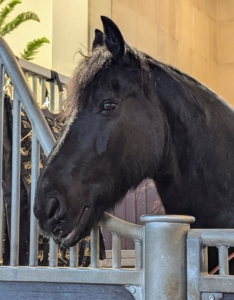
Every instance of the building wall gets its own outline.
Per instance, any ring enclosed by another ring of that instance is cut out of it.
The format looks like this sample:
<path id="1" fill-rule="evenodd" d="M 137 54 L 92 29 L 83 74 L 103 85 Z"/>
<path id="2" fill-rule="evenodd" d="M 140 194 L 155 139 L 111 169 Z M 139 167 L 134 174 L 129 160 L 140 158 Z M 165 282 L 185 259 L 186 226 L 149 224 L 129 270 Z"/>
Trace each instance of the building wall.
<path id="1" fill-rule="evenodd" d="M 94 35 L 94 28 L 102 29 L 100 15 L 110 16 L 119 26 L 127 43 L 147 53 L 162 62 L 167 63 L 185 72 L 215 91 L 234 107 L 234 85 L 231 80 L 234 76 L 234 21 L 234 0 L 146 0 L 91 0 L 23 0 L 10 15 L 8 21 L 20 13 L 29 10 L 36 12 L 40 18 L 41 22 L 27 21 L 5 38 L 17 57 L 22 52 L 27 42 L 45 35 L 51 43 L 42 47 L 34 61 L 35 63 L 62 73 L 67 76 L 71 75 L 81 56 L 77 53 L 81 49 L 86 55 L 91 47 Z"/>
<path id="2" fill-rule="evenodd" d="M 75 68 L 82 57 L 79 52 L 80 50 L 86 56 L 88 52 L 88 10 L 89 12 L 88 4 L 89 0 L 52 0 L 52 19 L 51 17 L 52 37 L 51 49 L 52 55 L 52 62 L 51 60 L 52 69 L 58 72 L 68 76 L 72 75 Z"/>
<path id="3" fill-rule="evenodd" d="M 5 36 L 5 39 L 13 51 L 16 56 L 20 56 L 20 52 L 22 52 L 27 43 L 33 39 L 45 36 L 50 40 L 50 44 L 45 44 L 41 49 L 33 62 L 39 65 L 56 71 L 65 75 L 70 76 L 76 66 L 78 61 L 82 57 L 77 52 L 81 49 L 84 54 L 87 54 L 88 44 L 88 0 L 32 0 L 23 0 L 22 3 L 18 5 L 10 15 L 8 19 L 9 21 L 14 17 L 20 13 L 28 11 L 33 11 L 40 17 L 40 23 L 33 21 L 28 21 L 21 25 L 10 34 Z M 0 6 L 0 10 L 4 6 L 5 2 Z"/>
<path id="4" fill-rule="evenodd" d="M 190 75 L 217 92 L 217 74 L 216 70 L 217 66 L 216 55 L 217 50 L 216 43 L 216 0 L 147 0 L 112 0 L 112 17 L 121 29 L 127 43 L 147 53 L 156 59 L 173 66 Z"/>
<path id="5" fill-rule="evenodd" d="M 218 90 L 219 94 L 233 106 L 234 106 L 234 52 L 234 0 L 217 0 L 217 56 L 218 70 L 217 74 L 218 80 Z"/>
<path id="6" fill-rule="evenodd" d="M 100 17 L 102 15 L 106 16 L 110 18 L 111 18 L 112 10 L 112 4 L 111 0 L 89 0 L 89 37 L 88 35 L 89 43 L 89 50 L 91 50 L 93 41 L 94 39 L 94 33 L 95 29 L 99 29 L 102 30 L 102 25 Z"/>
<path id="7" fill-rule="evenodd" d="M 30 20 L 22 24 L 16 29 L 11 33 L 4 36 L 4 38 L 11 48 L 16 56 L 20 56 L 20 54 L 23 50 L 28 42 L 34 40 L 32 39 L 40 38 L 44 36 L 48 38 L 51 42 L 52 37 L 51 18 L 52 14 L 51 7 L 51 0 L 42 0 L 38 1 L 34 0 L 25 0 L 21 2 L 23 3 L 16 6 L 12 13 L 9 14 L 7 21 L 10 21 L 19 14 L 24 12 L 31 11 L 37 14 L 40 20 L 40 23 Z M 51 44 L 45 44 L 41 49 L 37 56 L 35 63 L 48 68 L 51 68 L 51 58 L 52 60 Z M 6 2 L 0 5 L 0 9 L 5 6 Z"/>

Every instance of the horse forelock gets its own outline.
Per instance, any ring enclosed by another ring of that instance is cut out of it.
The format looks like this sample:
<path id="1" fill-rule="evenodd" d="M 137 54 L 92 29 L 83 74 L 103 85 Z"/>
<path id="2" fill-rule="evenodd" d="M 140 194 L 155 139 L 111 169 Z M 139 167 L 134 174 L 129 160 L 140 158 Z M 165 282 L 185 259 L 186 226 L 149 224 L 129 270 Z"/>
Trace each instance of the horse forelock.
<path id="1" fill-rule="evenodd" d="M 84 104 L 87 99 L 87 95 L 93 92 L 94 89 L 98 82 L 106 82 L 105 76 L 109 71 L 110 73 L 117 63 L 114 59 L 110 52 L 107 50 L 105 46 L 100 46 L 95 49 L 90 56 L 85 56 L 78 65 L 74 72 L 73 76 L 70 81 L 68 85 L 68 95 L 67 99 L 64 104 L 64 113 L 65 117 L 69 117 L 70 114 L 76 109 L 81 110 Z M 136 72 L 139 77 L 139 82 L 142 87 L 148 86 L 151 73 L 146 55 L 144 53 L 126 46 L 126 51 L 123 63 L 128 65 L 134 68 Z"/>
<path id="2" fill-rule="evenodd" d="M 69 117 L 73 110 L 76 109 L 81 110 L 87 97 L 88 92 L 92 87 L 95 83 L 94 78 L 104 71 L 103 70 L 109 66 L 111 62 L 111 54 L 103 47 L 97 47 L 93 52 L 91 56 L 85 56 L 80 62 L 76 68 L 72 77 L 68 85 L 68 95 L 66 100 L 64 104 L 64 111 L 65 117 Z"/>

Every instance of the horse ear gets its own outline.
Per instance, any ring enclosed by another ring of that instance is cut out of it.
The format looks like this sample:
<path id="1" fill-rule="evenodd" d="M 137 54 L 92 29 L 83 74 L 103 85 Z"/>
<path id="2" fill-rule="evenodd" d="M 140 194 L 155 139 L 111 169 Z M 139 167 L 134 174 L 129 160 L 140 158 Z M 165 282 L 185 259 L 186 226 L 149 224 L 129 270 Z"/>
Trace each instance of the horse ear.
<path id="1" fill-rule="evenodd" d="M 123 56 L 125 51 L 125 43 L 122 35 L 119 29 L 115 23 L 110 19 L 108 17 L 102 16 L 101 17 L 101 18 L 103 25 L 105 37 L 105 44 L 108 50 L 110 51 L 114 58 L 119 58 Z"/>
<path id="2" fill-rule="evenodd" d="M 92 47 L 92 52 L 96 47 L 100 46 L 103 46 L 104 44 L 104 37 L 103 32 L 97 29 L 95 29 L 95 35 Z"/>

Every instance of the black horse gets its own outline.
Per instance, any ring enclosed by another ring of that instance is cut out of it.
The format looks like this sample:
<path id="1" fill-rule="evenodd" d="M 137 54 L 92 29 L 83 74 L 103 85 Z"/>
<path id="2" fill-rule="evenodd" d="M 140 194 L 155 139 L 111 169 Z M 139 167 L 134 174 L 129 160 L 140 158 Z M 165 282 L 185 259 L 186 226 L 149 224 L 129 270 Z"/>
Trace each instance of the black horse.
<path id="1" fill-rule="evenodd" d="M 108 18 L 102 17 L 104 32 L 97 30 L 93 45 L 92 55 L 83 59 L 76 71 L 70 85 L 67 105 L 68 109 L 66 124 L 59 140 L 50 154 L 47 164 L 40 176 L 37 188 L 34 211 L 41 228 L 46 232 L 53 235 L 56 242 L 67 247 L 75 245 L 80 239 L 88 235 L 95 222 L 99 221 L 105 211 L 111 209 L 124 197 L 128 190 L 135 188 L 146 178 L 153 178 L 167 214 L 191 215 L 197 217 L 193 227 L 200 228 L 234 228 L 234 114 L 232 109 L 214 93 L 195 80 L 173 68 L 159 62 L 147 55 L 128 46 L 125 42 L 117 26 Z"/>

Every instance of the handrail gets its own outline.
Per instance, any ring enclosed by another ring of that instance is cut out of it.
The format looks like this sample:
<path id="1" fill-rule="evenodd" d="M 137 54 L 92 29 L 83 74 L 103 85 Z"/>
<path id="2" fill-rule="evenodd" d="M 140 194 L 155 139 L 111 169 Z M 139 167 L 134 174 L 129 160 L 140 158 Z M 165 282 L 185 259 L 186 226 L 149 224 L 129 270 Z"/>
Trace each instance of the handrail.
<path id="1" fill-rule="evenodd" d="M 105 212 L 103 217 L 101 221 L 100 220 L 100 225 L 105 228 L 112 232 L 119 234 L 119 235 L 130 239 L 137 240 L 142 240 L 143 231 L 141 225 L 138 225 L 128 222 L 122 220 L 109 214 L 110 213 Z"/>
<path id="2" fill-rule="evenodd" d="M 39 141 L 46 155 L 48 155 L 52 149 L 55 143 L 55 139 L 52 134 L 50 129 L 40 109 L 34 99 L 34 97 L 26 80 L 24 74 L 21 69 L 12 51 L 2 37 L 0 37 L 0 57 L 3 64 L 7 73 L 11 79 L 13 83 L 15 89 L 22 103 L 30 121 L 36 133 L 37 138 Z"/>
<path id="3" fill-rule="evenodd" d="M 23 59 L 16 57 L 17 60 L 21 68 L 25 71 L 38 76 L 45 79 L 50 79 L 54 76 L 52 76 L 53 71 L 49 69 L 42 67 L 41 66 Z M 58 73 L 60 82 L 64 84 L 67 84 L 69 80 L 69 77 L 63 75 Z"/>

